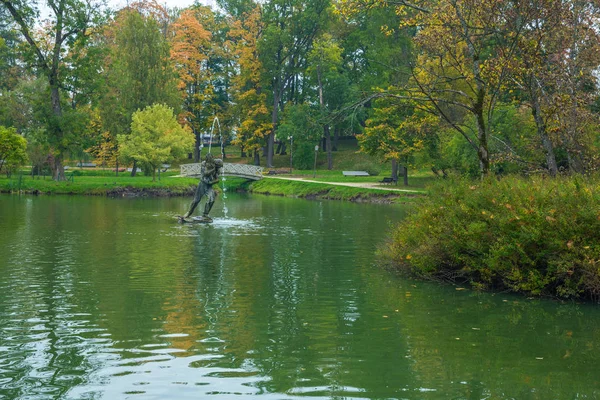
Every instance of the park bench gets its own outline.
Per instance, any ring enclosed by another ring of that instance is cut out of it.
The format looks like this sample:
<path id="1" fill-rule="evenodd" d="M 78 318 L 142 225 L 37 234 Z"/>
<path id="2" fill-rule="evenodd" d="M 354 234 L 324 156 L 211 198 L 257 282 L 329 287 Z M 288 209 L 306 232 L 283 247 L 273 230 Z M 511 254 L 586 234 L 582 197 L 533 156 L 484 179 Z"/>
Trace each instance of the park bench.
<path id="1" fill-rule="evenodd" d="M 96 164 L 94 163 L 83 163 L 79 162 L 78 164 L 77 162 L 77 167 L 96 167 Z"/>
<path id="2" fill-rule="evenodd" d="M 385 177 L 380 181 L 378 182 L 385 184 L 390 184 L 395 183 L 398 181 L 390 177 Z"/>
<path id="3" fill-rule="evenodd" d="M 346 176 L 369 176 L 369 173 L 366 171 L 342 171 L 343 175 Z"/>

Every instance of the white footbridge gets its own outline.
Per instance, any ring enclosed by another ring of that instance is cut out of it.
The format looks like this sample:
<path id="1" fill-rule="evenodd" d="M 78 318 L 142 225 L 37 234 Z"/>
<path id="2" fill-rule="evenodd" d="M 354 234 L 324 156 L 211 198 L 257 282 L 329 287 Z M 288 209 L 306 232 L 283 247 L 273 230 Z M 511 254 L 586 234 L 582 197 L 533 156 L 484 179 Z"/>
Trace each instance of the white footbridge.
<path id="1" fill-rule="evenodd" d="M 259 180 L 263 178 L 263 167 L 258 166 L 243 164 L 224 163 L 222 173 L 224 175 L 244 178 L 252 180 Z M 186 177 L 195 177 L 199 178 L 201 175 L 201 163 L 195 163 L 191 164 L 183 164 L 179 166 L 181 171 L 179 176 Z"/>

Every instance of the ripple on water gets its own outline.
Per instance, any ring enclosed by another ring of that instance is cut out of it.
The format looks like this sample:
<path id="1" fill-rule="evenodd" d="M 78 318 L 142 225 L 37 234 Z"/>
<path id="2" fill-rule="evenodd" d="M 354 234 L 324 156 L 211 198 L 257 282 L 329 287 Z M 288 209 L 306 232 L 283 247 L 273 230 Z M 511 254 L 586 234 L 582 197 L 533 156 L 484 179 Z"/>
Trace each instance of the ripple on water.
<path id="1" fill-rule="evenodd" d="M 472 398 L 599 398 L 597 366 L 600 312 L 591 307 L 524 301 L 506 303 L 494 296 L 408 283 L 371 266 L 376 244 L 384 239 L 388 219 L 396 217 L 396 210 L 343 203 L 316 203 L 270 198 L 228 203 L 230 217 L 218 213 L 213 224 L 178 224 L 172 217 L 189 200 L 152 200 L 64 199 L 52 197 L 34 200 L 45 204 L 26 211 L 0 206 L 0 399 L 116 399 L 131 398 L 170 400 L 259 396 L 263 399 L 401 398 L 418 399 Z"/>

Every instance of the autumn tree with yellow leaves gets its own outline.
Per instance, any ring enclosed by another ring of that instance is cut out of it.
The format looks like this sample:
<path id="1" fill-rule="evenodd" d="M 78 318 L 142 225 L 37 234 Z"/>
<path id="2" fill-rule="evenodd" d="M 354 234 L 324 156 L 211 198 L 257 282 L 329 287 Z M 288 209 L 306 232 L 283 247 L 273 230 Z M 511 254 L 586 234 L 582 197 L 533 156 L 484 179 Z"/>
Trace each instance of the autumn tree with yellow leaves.
<path id="1" fill-rule="evenodd" d="M 232 79 L 232 90 L 235 103 L 235 111 L 238 121 L 237 133 L 234 143 L 241 147 L 243 157 L 248 153 L 252 155 L 257 166 L 260 162 L 260 149 L 265 146 L 267 137 L 270 133 L 272 128 L 269 111 L 267 107 L 267 96 L 261 79 L 262 65 L 259 59 L 257 44 L 261 37 L 264 26 L 261 20 L 261 12 L 258 5 L 239 19 L 235 20 L 229 33 L 229 41 L 234 55 L 234 59 L 239 66 L 239 73 Z"/>

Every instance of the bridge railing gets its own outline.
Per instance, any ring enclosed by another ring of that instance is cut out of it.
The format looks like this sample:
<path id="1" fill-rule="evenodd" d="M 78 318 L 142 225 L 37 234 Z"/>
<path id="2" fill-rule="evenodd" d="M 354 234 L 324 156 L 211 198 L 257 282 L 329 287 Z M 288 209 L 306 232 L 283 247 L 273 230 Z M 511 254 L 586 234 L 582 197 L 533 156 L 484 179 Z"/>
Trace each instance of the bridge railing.
<path id="1" fill-rule="evenodd" d="M 199 163 L 195 163 L 193 164 L 181 164 L 180 167 L 180 175 L 183 176 L 193 177 L 194 176 L 200 176 L 201 174 L 201 164 Z"/>
<path id="2" fill-rule="evenodd" d="M 255 180 L 262 179 L 263 175 L 262 176 L 263 167 L 244 164 L 224 163 L 223 172 L 225 175 L 242 177 Z M 183 164 L 180 166 L 181 170 L 181 176 L 198 177 L 201 175 L 201 163 L 195 163 L 193 164 Z"/>

